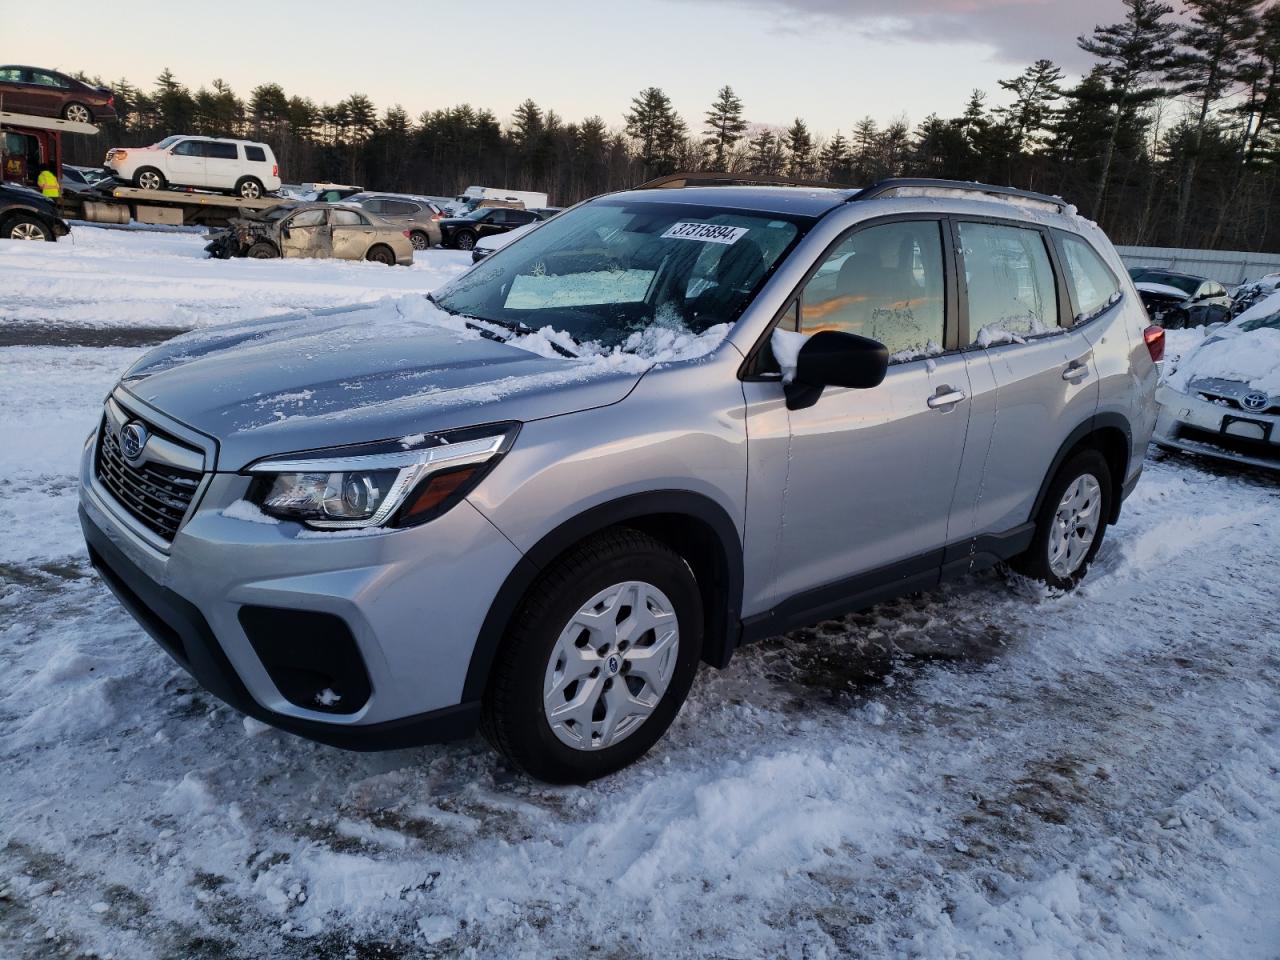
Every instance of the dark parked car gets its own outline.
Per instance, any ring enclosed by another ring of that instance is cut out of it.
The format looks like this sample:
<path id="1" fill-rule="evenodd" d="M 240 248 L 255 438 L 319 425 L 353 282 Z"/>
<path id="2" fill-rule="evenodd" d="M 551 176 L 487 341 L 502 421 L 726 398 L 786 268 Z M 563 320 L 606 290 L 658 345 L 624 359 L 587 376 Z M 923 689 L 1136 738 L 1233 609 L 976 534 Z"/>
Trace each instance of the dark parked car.
<path id="1" fill-rule="evenodd" d="M 1129 273 L 1152 321 L 1167 328 L 1191 327 L 1230 320 L 1232 312 L 1232 300 L 1224 286 L 1217 281 L 1180 272 L 1151 268 L 1130 268 Z"/>
<path id="2" fill-rule="evenodd" d="M 6 111 L 36 115 L 58 117 L 75 122 L 92 123 L 115 119 L 114 96 L 110 89 L 92 85 L 61 73 L 47 69 L 14 65 L 0 66 L 0 94 Z"/>
<path id="3" fill-rule="evenodd" d="M 29 188 L 0 183 L 0 239 L 55 241 L 70 232 L 68 225 L 58 217 L 53 203 Z"/>
<path id="4" fill-rule="evenodd" d="M 443 246 L 463 250 L 471 250 L 479 238 L 502 233 L 545 218 L 533 211 L 498 207 L 479 208 L 464 216 L 438 220 Z"/>

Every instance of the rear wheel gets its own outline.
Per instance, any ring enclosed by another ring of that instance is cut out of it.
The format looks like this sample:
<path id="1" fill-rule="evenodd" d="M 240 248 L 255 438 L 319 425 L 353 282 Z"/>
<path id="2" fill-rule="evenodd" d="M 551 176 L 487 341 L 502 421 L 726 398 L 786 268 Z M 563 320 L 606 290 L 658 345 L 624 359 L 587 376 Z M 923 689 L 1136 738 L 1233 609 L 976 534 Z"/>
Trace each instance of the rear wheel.
<path id="1" fill-rule="evenodd" d="M 64 106 L 62 113 L 62 117 L 69 121 L 79 123 L 92 123 L 92 115 L 89 109 L 85 105 L 74 102 L 70 102 Z"/>
<path id="2" fill-rule="evenodd" d="M 1082 580 L 1102 543 L 1110 510 L 1113 486 L 1110 470 L 1104 457 L 1097 450 L 1083 450 L 1071 457 L 1060 469 L 1050 485 L 1036 521 L 1036 531 L 1029 549 L 1010 564 L 1019 572 L 1059 589 L 1071 590 Z"/>
<path id="3" fill-rule="evenodd" d="M 367 260 L 390 266 L 395 264 L 396 258 L 394 253 L 391 248 L 383 244 L 377 244 L 369 249 L 366 256 Z"/>
<path id="4" fill-rule="evenodd" d="M 687 696 L 700 658 L 702 638 L 702 605 L 697 585 L 687 563 L 667 546 L 638 531 L 618 528 L 595 537 L 566 554 L 535 583 L 516 614 L 497 655 L 483 703 L 482 729 L 487 739 L 511 762 L 542 781 L 579 784 L 613 772 L 640 758 L 667 730 Z"/>
<path id="5" fill-rule="evenodd" d="M 244 199 L 254 200 L 259 199 L 263 196 L 264 190 L 263 186 L 260 181 L 252 177 L 245 177 L 236 182 L 234 193 Z"/>
<path id="6" fill-rule="evenodd" d="M 459 231 L 454 238 L 454 245 L 457 249 L 464 250 L 470 250 L 475 246 L 476 240 L 475 234 L 470 231 Z"/>
<path id="7" fill-rule="evenodd" d="M 411 232 L 410 237 L 411 243 L 415 250 L 427 250 L 430 246 L 430 241 L 426 233 L 416 230 Z"/>
<path id="8" fill-rule="evenodd" d="M 274 245 L 266 241 L 258 241 L 251 245 L 246 252 L 246 256 L 250 258 L 261 259 L 269 259 L 276 258 L 280 255 Z"/>
<path id="9" fill-rule="evenodd" d="M 166 185 L 166 179 L 160 171 L 151 167 L 140 168 L 135 174 L 134 183 L 136 187 L 148 190 L 163 190 Z"/>
<path id="10" fill-rule="evenodd" d="M 14 217 L 6 222 L 1 234 L 5 239 L 22 240 L 45 241 L 54 239 L 52 233 L 45 225 L 30 217 L 20 215 Z"/>

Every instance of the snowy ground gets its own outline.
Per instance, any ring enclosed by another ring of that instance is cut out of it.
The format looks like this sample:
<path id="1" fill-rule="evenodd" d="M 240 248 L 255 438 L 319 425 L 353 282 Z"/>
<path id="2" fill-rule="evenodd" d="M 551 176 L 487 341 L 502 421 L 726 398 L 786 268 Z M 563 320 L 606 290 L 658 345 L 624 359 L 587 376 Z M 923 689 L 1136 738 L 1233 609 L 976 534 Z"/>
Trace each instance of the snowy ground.
<path id="1" fill-rule="evenodd" d="M 138 348 L 65 345 L 0 348 L 0 528 L 0 957 L 160 958 L 639 957 L 1280 957 L 1280 616 L 1275 605 L 1280 500 L 1274 480 L 1178 458 L 1153 462 L 1080 592 L 1059 597 L 994 574 L 747 648 L 726 672 L 704 671 L 668 738 L 641 764 L 588 788 L 547 788 L 508 772 L 480 742 L 374 755 L 341 753 L 248 723 L 196 688 L 131 621 L 88 570 L 74 518 L 74 460 L 107 389 Z M 191 236 L 79 230 L 77 246 L 7 244 L 0 253 L 0 330 L 21 323 L 180 327 L 431 286 L 458 262 L 446 258 L 401 271 L 362 264 L 203 262 Z M 163 256 L 133 260 L 131 244 Z"/>

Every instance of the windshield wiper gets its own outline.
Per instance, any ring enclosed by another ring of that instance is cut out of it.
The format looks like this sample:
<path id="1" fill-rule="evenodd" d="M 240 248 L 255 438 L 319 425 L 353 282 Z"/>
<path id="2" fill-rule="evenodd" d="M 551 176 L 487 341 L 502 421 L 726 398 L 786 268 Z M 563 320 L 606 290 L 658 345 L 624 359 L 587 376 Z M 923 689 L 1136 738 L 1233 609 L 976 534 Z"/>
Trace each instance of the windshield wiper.
<path id="1" fill-rule="evenodd" d="M 536 334 L 537 330 L 519 321 L 500 319 L 463 317 L 467 326 L 485 337 L 500 342 L 508 342 L 515 337 Z M 548 340 L 552 349 L 566 358 L 579 358 L 579 354 L 552 340 Z M 459 315 L 457 311 L 451 310 L 437 301 L 432 292 L 427 292 L 426 297 L 434 306 L 454 316 Z M 505 338 L 481 324 L 491 324 L 509 330 L 511 335 Z M 580 345 L 576 339 L 565 333 L 574 343 Z"/>

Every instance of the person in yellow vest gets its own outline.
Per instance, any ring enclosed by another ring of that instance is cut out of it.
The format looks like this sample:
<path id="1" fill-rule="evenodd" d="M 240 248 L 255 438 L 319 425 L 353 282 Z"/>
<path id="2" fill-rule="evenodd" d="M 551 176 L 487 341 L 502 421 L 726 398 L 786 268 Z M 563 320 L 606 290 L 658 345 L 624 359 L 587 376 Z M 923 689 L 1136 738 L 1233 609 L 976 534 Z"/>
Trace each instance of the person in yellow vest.
<path id="1" fill-rule="evenodd" d="M 37 186 L 45 198 L 56 200 L 60 197 L 61 190 L 58 179 L 49 167 L 43 167 L 37 178 Z"/>

